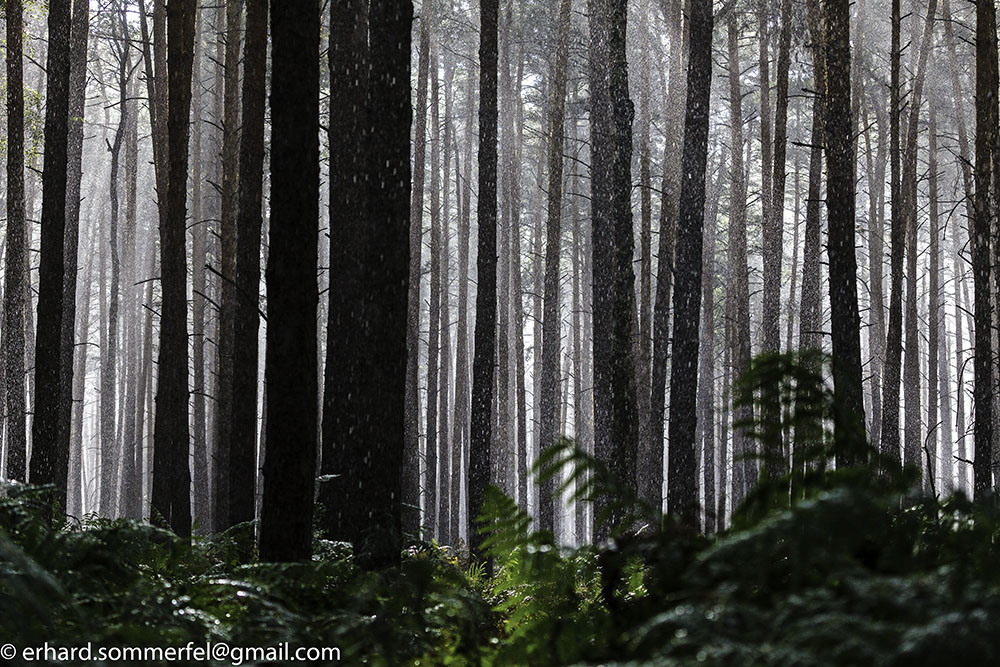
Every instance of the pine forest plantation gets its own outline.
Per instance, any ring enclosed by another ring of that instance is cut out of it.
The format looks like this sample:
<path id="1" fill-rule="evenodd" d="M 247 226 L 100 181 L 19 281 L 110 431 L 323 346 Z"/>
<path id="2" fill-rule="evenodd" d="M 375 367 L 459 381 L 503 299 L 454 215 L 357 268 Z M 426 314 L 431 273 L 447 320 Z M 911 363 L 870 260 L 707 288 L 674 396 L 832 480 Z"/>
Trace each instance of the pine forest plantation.
<path id="1" fill-rule="evenodd" d="M 5 68 L 0 73 L 0 639 L 4 664 L 27 664 L 29 645 L 174 647 L 223 640 L 244 651 L 326 646 L 348 664 L 493 664 L 940 665 L 1000 661 L 1000 360 L 1000 71 L 995 0 L 0 0 Z M 247 652 L 262 665 L 292 660 Z"/>

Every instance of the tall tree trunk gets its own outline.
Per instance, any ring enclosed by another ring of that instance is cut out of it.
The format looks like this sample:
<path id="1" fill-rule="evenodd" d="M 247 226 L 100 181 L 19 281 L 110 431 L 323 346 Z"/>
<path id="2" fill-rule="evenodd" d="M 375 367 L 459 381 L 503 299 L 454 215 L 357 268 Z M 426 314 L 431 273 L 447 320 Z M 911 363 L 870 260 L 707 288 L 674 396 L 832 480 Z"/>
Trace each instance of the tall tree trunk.
<path id="1" fill-rule="evenodd" d="M 900 83 L 899 79 L 900 57 L 900 0 L 892 0 L 892 28 L 890 62 L 890 154 L 891 176 L 890 195 L 891 199 L 890 218 L 890 293 L 885 370 L 882 395 L 883 406 L 881 432 L 880 456 L 890 461 L 900 461 L 899 407 L 902 342 L 902 288 L 905 234 L 905 229 L 901 206 L 900 163 Z"/>
<path id="2" fill-rule="evenodd" d="M 677 248 L 676 290 L 674 294 L 674 349 L 670 395 L 669 440 L 668 509 L 689 526 L 697 526 L 697 497 L 695 483 L 695 434 L 697 422 L 696 399 L 699 339 L 700 288 L 702 265 L 702 228 L 704 216 L 709 107 L 712 70 L 711 54 L 713 19 L 711 2 L 707 0 L 690 0 L 691 27 L 688 72 L 687 100 L 682 168 L 685 177 L 682 183 Z"/>
<path id="3" fill-rule="evenodd" d="M 904 423 L 904 462 L 908 465 L 921 467 L 922 428 L 921 424 L 920 391 L 921 384 L 917 301 L 917 179 L 918 126 L 926 66 L 931 43 L 936 0 L 929 0 L 923 37 L 918 57 L 914 88 L 911 95 L 902 180 L 904 213 L 906 217 L 906 238 L 907 282 L 905 324 L 906 333 L 903 378 L 906 413 Z"/>
<path id="4" fill-rule="evenodd" d="M 89 1 L 75 0 L 73 11 L 71 33 L 70 93 L 69 106 L 67 206 L 64 253 L 66 266 L 75 268 L 65 271 L 62 297 L 64 314 L 62 323 L 60 349 L 62 378 L 60 382 L 60 448 L 70 452 L 70 473 L 67 512 L 79 511 L 80 486 L 79 467 L 72 464 L 81 455 L 70 448 L 70 429 L 74 390 L 74 333 L 76 314 L 78 267 L 83 144 L 83 120 L 85 112 L 88 54 L 89 22 Z M 20 383 L 22 410 L 23 414 L 23 362 Z M 23 434 L 24 426 L 22 419 L 19 432 Z M 23 352 L 23 331 L 20 345 Z M 9 328 L 4 335 L 9 335 Z"/>
<path id="5" fill-rule="evenodd" d="M 539 446 L 543 448 L 551 447 L 556 437 L 556 397 L 558 386 L 558 357 L 560 346 L 560 311 L 559 296 L 563 161 L 563 151 L 565 131 L 565 105 L 567 85 L 571 0 L 559 0 L 556 56 L 551 75 L 552 82 L 548 124 L 548 191 L 544 278 L 544 308 L 542 336 L 542 351 Z M 554 531 L 554 478 L 541 485 L 539 513 L 542 530 Z"/>
<path id="6" fill-rule="evenodd" d="M 481 556 L 482 538 L 478 532 L 475 519 L 481 513 L 491 468 L 491 420 L 496 352 L 496 241 L 497 198 L 496 193 L 497 159 L 497 78 L 498 0 L 482 0 L 480 7 L 480 68 L 479 145 L 478 241 L 476 314 L 471 405 L 471 420 L 467 520 L 470 549 L 474 555 Z"/>
<path id="7" fill-rule="evenodd" d="M 23 10 L 21 0 L 8 0 L 5 11 L 6 26 L 7 118 L 6 266 L 4 280 L 4 349 L 6 370 L 7 452 L 5 478 L 27 482 L 24 315 L 27 306 L 24 286 L 30 278 L 26 261 L 27 234 L 25 216 L 24 169 L 23 33 Z"/>
<path id="8" fill-rule="evenodd" d="M 116 417 L 118 413 L 116 402 L 118 342 L 121 270 L 121 254 L 119 246 L 119 224 L 121 207 L 119 189 L 121 154 L 128 126 L 128 86 L 131 70 L 131 43 L 124 15 L 111 18 L 113 44 L 111 48 L 117 61 L 117 75 L 119 120 L 110 150 L 111 162 L 109 181 L 110 215 L 110 226 L 108 236 L 111 270 L 106 346 L 102 348 L 100 385 L 101 389 L 100 413 L 101 435 L 101 512 L 108 517 L 114 517 L 118 503 L 117 467 L 121 460 L 120 444 L 116 437 Z"/>
<path id="9" fill-rule="evenodd" d="M 440 145 L 439 78 L 437 54 L 432 46 L 430 61 L 431 92 L 430 111 L 431 121 L 430 140 L 431 144 L 430 205 L 431 230 L 430 235 L 429 323 L 427 357 L 427 378 L 425 451 L 424 510 L 423 525 L 430 539 L 438 539 L 437 511 L 438 507 L 437 475 L 438 471 L 438 388 L 440 349 L 440 310 L 441 288 L 440 257 L 441 234 L 440 174 L 441 168 Z"/>
<path id="10" fill-rule="evenodd" d="M 715 468 L 716 463 L 715 412 L 715 308 L 714 295 L 716 286 L 715 261 L 718 203 L 721 194 L 724 163 L 719 165 L 719 174 L 710 197 L 712 204 L 706 211 L 702 276 L 702 327 L 706 334 L 699 361 L 698 397 L 700 413 L 698 427 L 703 458 L 703 488 L 705 517 L 703 525 L 706 535 L 716 532 L 716 507 Z"/>
<path id="11" fill-rule="evenodd" d="M 731 144 L 730 204 L 728 232 L 728 258 L 730 289 L 726 291 L 732 329 L 729 342 L 732 361 L 730 383 L 734 386 L 749 369 L 751 358 L 750 329 L 750 306 L 747 248 L 746 209 L 746 179 L 744 163 L 744 149 L 743 120 L 737 21 L 733 14 L 727 21 Z M 753 481 L 747 456 L 752 453 L 753 443 L 744 429 L 734 426 L 752 417 L 752 406 L 740 405 L 734 407 L 733 452 L 732 459 L 733 465 L 731 505 L 735 507 L 745 495 Z M 725 511 L 722 507 L 722 519 Z"/>
<path id="12" fill-rule="evenodd" d="M 469 57 L 468 62 L 466 96 L 466 115 L 464 133 L 465 148 L 460 220 L 459 224 L 458 311 L 456 334 L 456 374 L 455 411 L 451 471 L 455 508 L 452 513 L 451 532 L 457 541 L 461 537 L 462 525 L 460 521 L 461 505 L 466 489 L 463 485 L 463 474 L 468 462 L 469 430 L 469 396 L 470 386 L 468 345 L 469 341 L 468 322 L 469 249 L 470 244 L 472 187 L 471 180 L 472 147 L 474 140 L 475 101 L 474 96 L 475 79 L 473 65 L 474 57 Z M 456 179 L 458 176 L 458 152 L 456 147 Z"/>
<path id="13" fill-rule="evenodd" d="M 360 447 L 355 434 L 360 427 L 361 412 L 355 403 L 364 365 L 359 352 L 363 344 L 364 313 L 361 301 L 365 223 L 365 182 L 355 177 L 365 169 L 364 143 L 358 141 L 367 123 L 368 28 L 366 6 L 359 2 L 332 3 L 329 57 L 331 88 L 342 92 L 331 100 L 331 120 L 327 134 L 331 156 L 337 155 L 330 168 L 330 278 L 329 305 L 324 391 L 321 470 L 320 501 L 324 506 L 325 529 L 329 537 L 358 544 L 366 526 L 355 492 L 358 477 L 363 471 L 366 452 Z"/>
<path id="14" fill-rule="evenodd" d="M 379 528 L 369 541 L 368 552 L 361 565 L 377 567 L 398 564 L 402 545 L 401 501 L 405 426 L 407 351 L 408 279 L 410 260 L 410 136 L 412 116 L 410 82 L 412 3 L 407 0 L 389 0 L 369 6 L 369 44 L 371 60 L 367 108 L 380 110 L 378 116 L 369 118 L 365 135 L 370 141 L 367 153 L 367 207 L 369 223 L 377 226 L 381 233 L 368 235 L 365 279 L 371 291 L 366 334 L 371 346 L 370 358 L 382 360 L 369 366 L 368 386 L 363 388 L 367 401 L 362 407 L 367 423 L 360 442 L 370 456 L 359 486 L 365 492 L 360 505 L 368 510 L 368 523 Z"/>
<path id="15" fill-rule="evenodd" d="M 403 528 L 408 535 L 417 535 L 421 525 L 420 509 L 419 390 L 420 291 L 422 268 L 423 210 L 426 161 L 428 80 L 430 56 L 430 29 L 433 12 L 433 0 L 426 0 L 422 7 L 417 79 L 417 95 L 414 120 L 413 141 L 413 178 L 410 215 L 411 222 L 407 344 L 408 353 L 406 374 L 407 384 L 405 455 L 403 487 L 404 500 Z"/>
<path id="16" fill-rule="evenodd" d="M 976 4 L 976 82 L 975 195 L 974 215 L 971 233 L 974 292 L 975 340 L 974 444 L 973 487 L 975 499 L 981 498 L 992 489 L 991 458 L 993 434 L 993 395 L 991 318 L 992 312 L 990 250 L 991 216 L 990 187 L 992 175 L 993 151 L 997 129 L 997 57 L 996 12 L 992 3 L 985 2 Z"/>
<path id="17" fill-rule="evenodd" d="M 629 98 L 626 59 L 626 2 L 622 0 L 590 0 L 591 181 L 592 199 L 594 345 L 595 453 L 623 483 L 634 486 L 638 448 L 638 425 L 633 327 L 635 318 L 634 272 L 632 268 L 633 248 L 633 229 L 630 205 L 632 132 L 632 105 Z M 609 525 L 595 526 L 595 536 L 607 538 Z M 598 499 L 595 516 L 602 514 L 605 501 Z M 611 516 L 609 524 L 613 525 L 623 517 Z"/>
<path id="18" fill-rule="evenodd" d="M 687 48 L 683 41 L 685 20 L 680 0 L 662 2 L 670 37 L 670 81 L 665 104 L 665 137 L 656 288 L 653 316 L 653 351 L 651 371 L 650 430 L 648 441 L 641 442 L 640 495 L 655 508 L 661 508 L 663 501 L 664 422 L 667 366 L 669 351 L 669 332 L 671 297 L 681 182 L 680 166 L 684 131 L 684 112 L 683 101 L 686 95 L 686 84 L 683 67 Z"/>
<path id="19" fill-rule="evenodd" d="M 180 536 L 190 536 L 190 481 L 189 456 L 187 318 L 185 239 L 189 126 L 196 6 L 195 0 L 172 0 L 167 8 L 169 105 L 167 111 L 167 195 L 160 214 L 160 278 L 162 298 L 156 403 L 152 501 L 154 511 L 160 515 L 156 520 L 164 522 Z"/>
<path id="20" fill-rule="evenodd" d="M 319 3 L 315 0 L 294 4 L 272 0 L 272 83 L 271 218 L 267 272 L 268 329 L 265 374 L 267 397 L 267 432 L 260 545 L 261 559 L 280 561 L 308 560 L 311 553 L 313 498 L 316 459 L 317 407 L 317 276 L 319 176 L 319 53 L 320 33 Z"/>
<path id="21" fill-rule="evenodd" d="M 217 531 L 223 531 L 234 525 L 229 504 L 232 441 L 231 437 L 233 405 L 236 399 L 233 391 L 234 319 L 237 296 L 235 279 L 236 267 L 239 137 L 240 133 L 239 120 L 240 74 L 239 69 L 242 2 L 238 0 L 225 0 L 225 34 L 219 34 L 225 45 L 222 132 L 221 171 L 222 175 L 219 274 L 219 293 L 221 294 L 217 338 L 218 370 L 216 396 L 215 462 L 223 469 L 223 474 L 214 476 L 214 481 L 222 486 L 215 495 L 216 505 L 213 517 Z"/>
<path id="22" fill-rule="evenodd" d="M 941 437 L 940 424 L 938 420 L 939 396 L 947 393 L 947 389 L 941 392 L 939 373 L 940 331 L 943 320 L 940 299 L 939 271 L 941 267 L 940 258 L 940 229 L 938 215 L 937 186 L 937 128 L 934 108 L 931 104 L 930 112 L 928 168 L 929 172 L 928 188 L 930 245 L 928 275 L 929 284 L 928 339 L 927 423 L 929 431 L 925 446 L 927 450 L 927 458 L 930 468 L 927 472 L 930 491 L 936 492 L 937 488 L 935 479 L 938 462 L 945 463 L 944 459 L 938 457 L 938 442 L 947 443 L 951 435 L 948 431 Z M 946 465 L 948 470 L 950 475 L 950 465 Z M 942 473 L 946 466 L 942 465 Z"/>
<path id="23" fill-rule="evenodd" d="M 640 430 L 639 443 L 646 443 L 650 437 L 650 418 L 652 343 L 652 198 L 650 129 L 652 124 L 650 109 L 651 87 L 651 60 L 652 40 L 650 36 L 649 17 L 652 11 L 649 0 L 643 0 L 641 7 L 638 42 L 640 50 L 639 63 L 639 135 L 638 148 L 640 203 L 638 341 L 637 368 L 639 425 Z"/>
<path id="24" fill-rule="evenodd" d="M 441 543 L 453 545 L 457 543 L 450 532 L 451 524 L 451 512 L 453 500 L 450 473 L 452 443 L 449 416 L 451 412 L 450 390 L 451 354 L 450 265 L 450 235 L 449 231 L 451 138 L 451 124 L 453 64 L 445 62 L 445 114 L 442 130 L 443 137 L 441 231 L 439 250 L 440 303 L 439 308 L 440 363 L 438 395 L 438 433 L 439 451 L 437 476 L 439 484 L 438 509 L 438 529 Z"/>
<path id="25" fill-rule="evenodd" d="M 35 344 L 35 397 L 32 424 L 31 482 L 37 484 L 54 484 L 57 516 L 65 513 L 67 496 L 68 450 L 60 441 L 61 354 L 60 349 L 63 314 L 62 295 L 66 267 L 64 258 L 67 183 L 71 8 L 71 0 L 51 0 L 49 4 L 46 113 L 41 224 L 41 254 L 39 266 L 37 333 Z"/>
<path id="26" fill-rule="evenodd" d="M 193 521 L 201 525 L 206 532 L 212 529 L 212 499 L 210 487 L 206 402 L 208 391 L 205 359 L 206 337 L 206 308 L 207 302 L 206 269 L 208 246 L 208 221 L 203 218 L 203 166 L 204 162 L 203 141 L 204 131 L 202 93 L 200 88 L 194 98 L 192 152 L 192 275 L 192 430 L 193 502 L 192 511 Z M 193 68 L 195 81 L 200 81 L 202 74 L 202 64 L 204 21 L 197 17 L 194 63 Z"/>
<path id="27" fill-rule="evenodd" d="M 825 102 L 826 122 L 828 245 L 834 392 L 841 409 L 835 420 L 835 440 L 838 465 L 851 465 L 861 463 L 864 456 L 864 409 L 861 373 L 860 329 L 857 293 L 857 264 L 855 252 L 855 193 L 854 184 L 855 158 L 850 99 L 850 77 L 849 4 L 847 0 L 825 0 L 824 11 L 826 38 L 827 97 Z"/>
<path id="28" fill-rule="evenodd" d="M 236 256 L 236 300 L 234 314 L 233 396 L 241 399 L 233 402 L 231 432 L 229 499 L 230 520 L 234 524 L 250 521 L 255 517 L 257 465 L 256 461 L 260 264 L 266 90 L 266 64 L 268 11 L 267 0 L 247 0 L 246 45 L 242 97 L 242 128 L 240 137 Z"/>

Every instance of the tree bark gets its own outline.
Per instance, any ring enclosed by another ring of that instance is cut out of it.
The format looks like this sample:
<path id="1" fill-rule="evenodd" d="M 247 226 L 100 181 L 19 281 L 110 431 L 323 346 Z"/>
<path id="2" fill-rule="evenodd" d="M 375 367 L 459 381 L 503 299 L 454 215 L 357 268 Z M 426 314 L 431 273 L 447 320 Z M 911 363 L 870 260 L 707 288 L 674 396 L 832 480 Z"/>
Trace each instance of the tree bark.
<path id="1" fill-rule="evenodd" d="M 311 555 L 313 498 L 316 459 L 317 407 L 317 277 L 319 174 L 319 49 L 320 35 L 319 2 L 312 0 L 294 4 L 272 0 L 272 83 L 271 218 L 267 272 L 268 327 L 265 378 L 267 397 L 267 424 L 260 548 L 262 560 L 286 561 L 307 560 Z"/>
<path id="2" fill-rule="evenodd" d="M 668 509 L 689 526 L 696 527 L 698 514 L 695 480 L 695 452 L 697 368 L 699 341 L 700 288 L 702 265 L 702 229 L 704 214 L 709 108 L 712 70 L 711 53 L 713 24 L 712 5 L 708 0 L 691 0 L 690 7 L 691 26 L 688 71 L 687 100 L 682 168 L 685 177 L 682 183 L 678 232 L 676 269 L 676 290 L 674 294 L 674 349 L 670 395 L 669 440 Z"/>
<path id="3" fill-rule="evenodd" d="M 480 64 L 479 149 L 478 238 L 476 316 L 474 348 L 468 488 L 468 504 L 467 521 L 470 549 L 475 556 L 482 557 L 482 537 L 477 530 L 476 519 L 483 510 L 483 502 L 491 468 L 491 439 L 494 369 L 496 358 L 496 240 L 497 199 L 496 193 L 497 159 L 497 78 L 498 0 L 482 0 L 480 8 Z"/>
<path id="4" fill-rule="evenodd" d="M 54 484 L 57 525 L 66 508 L 68 469 L 68 450 L 59 439 L 61 418 L 59 407 L 62 381 L 60 344 L 63 315 L 62 300 L 63 283 L 66 269 L 64 256 L 66 211 L 70 60 L 71 0 L 51 0 L 49 4 L 47 78 L 41 231 L 41 256 L 39 266 L 37 333 L 35 344 L 35 397 L 32 424 L 31 482 L 37 484 Z"/>
<path id="5" fill-rule="evenodd" d="M 26 309 L 24 284 L 29 280 L 25 253 L 27 232 L 25 218 L 24 167 L 24 111 L 23 88 L 23 9 L 21 0 L 8 0 L 5 11 L 7 60 L 7 139 L 6 264 L 4 282 L 4 349 L 6 370 L 7 454 L 5 477 L 17 481 L 27 481 L 24 314 Z"/>
<path id="6" fill-rule="evenodd" d="M 539 446 L 543 449 L 550 447 L 556 440 L 556 396 L 558 388 L 558 359 L 561 338 L 559 293 L 563 163 L 563 151 L 565 131 L 565 105 L 567 86 L 571 0 L 559 0 L 556 54 L 551 76 L 551 97 L 549 101 L 547 218 L 544 266 L 544 307 L 541 349 L 541 381 Z M 540 525 L 542 530 L 554 531 L 554 479 L 550 479 L 541 486 L 539 499 Z"/>
<path id="7" fill-rule="evenodd" d="M 167 109 L 167 187 L 165 205 L 160 212 L 160 278 L 162 298 L 155 422 L 152 503 L 157 522 L 163 521 L 180 536 L 191 535 L 188 403 L 189 396 L 188 377 L 185 237 L 189 126 L 196 6 L 195 0 L 172 0 L 167 9 L 169 105 Z"/>
<path id="8" fill-rule="evenodd" d="M 847 0 L 824 0 L 827 84 L 825 131 L 826 140 L 827 180 L 828 245 L 834 392 L 840 408 L 833 424 L 837 465 L 854 465 L 864 462 L 864 410 L 861 374 L 860 327 L 857 293 L 857 265 L 855 251 L 855 198 L 854 181 L 855 159 L 850 97 L 850 77 L 849 4 Z"/>

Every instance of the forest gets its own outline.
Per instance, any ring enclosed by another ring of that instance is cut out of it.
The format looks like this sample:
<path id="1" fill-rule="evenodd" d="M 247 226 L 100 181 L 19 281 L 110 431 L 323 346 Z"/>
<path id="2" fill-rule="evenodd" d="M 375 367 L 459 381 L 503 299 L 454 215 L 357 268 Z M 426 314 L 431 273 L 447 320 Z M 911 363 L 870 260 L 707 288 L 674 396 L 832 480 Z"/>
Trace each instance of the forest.
<path id="1" fill-rule="evenodd" d="M 1000 663 L 1000 156 L 1000 71 L 995 0 L 469 0 L 0 0 L 4 20 L 0 160 L 0 664 L 690 665 L 935 665 Z"/>

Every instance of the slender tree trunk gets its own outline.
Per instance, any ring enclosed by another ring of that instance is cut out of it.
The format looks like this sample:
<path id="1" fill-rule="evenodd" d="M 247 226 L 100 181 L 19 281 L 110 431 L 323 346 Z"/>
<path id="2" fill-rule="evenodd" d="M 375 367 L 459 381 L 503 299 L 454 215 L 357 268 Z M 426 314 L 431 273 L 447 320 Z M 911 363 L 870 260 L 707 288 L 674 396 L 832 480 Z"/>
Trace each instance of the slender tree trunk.
<path id="1" fill-rule="evenodd" d="M 699 369 L 698 400 L 700 404 L 699 429 L 703 460 L 703 487 L 705 518 L 703 525 L 706 535 L 717 531 L 715 510 L 716 504 L 715 471 L 716 456 L 715 419 L 715 308 L 714 294 L 716 286 L 715 261 L 718 203 L 721 193 L 724 164 L 720 164 L 718 177 L 710 197 L 712 204 L 706 211 L 704 237 L 705 249 L 703 255 L 702 279 L 703 329 L 706 333 L 704 344 L 700 350 Z"/>
<path id="2" fill-rule="evenodd" d="M 421 527 L 420 511 L 419 394 L 420 288 L 422 269 L 423 210 L 426 161 L 428 83 L 430 55 L 430 26 L 433 13 L 433 0 L 426 0 L 422 7 L 417 80 L 417 95 L 414 119 L 413 146 L 413 178 L 410 217 L 411 221 L 407 345 L 408 352 L 406 376 L 407 382 L 407 405 L 403 491 L 404 499 L 403 529 L 407 534 L 416 535 Z"/>
<path id="3" fill-rule="evenodd" d="M 632 268 L 633 248 L 633 230 L 630 206 L 632 131 L 632 105 L 629 98 L 626 59 L 626 2 L 622 0 L 590 0 L 591 161 L 593 264 L 595 433 L 595 453 L 624 484 L 635 484 L 636 462 L 638 451 L 638 424 L 633 327 L 635 318 L 634 272 Z M 595 535 L 600 538 L 608 536 L 608 528 L 623 517 L 611 516 L 609 524 L 595 527 Z M 595 516 L 603 513 L 602 501 L 598 499 Z"/>
<path id="4" fill-rule="evenodd" d="M 482 539 L 478 532 L 475 519 L 481 513 L 491 468 L 491 420 L 496 352 L 496 230 L 497 208 L 496 186 L 497 164 L 497 78 L 498 0 L 482 0 L 480 8 L 480 51 L 479 161 L 477 291 L 472 390 L 467 522 L 470 547 L 473 554 L 481 557 Z"/>
<path id="5" fill-rule="evenodd" d="M 80 467 L 73 464 L 80 458 L 80 453 L 70 448 L 70 428 L 74 391 L 74 328 L 76 313 L 79 243 L 83 142 L 83 119 L 85 111 L 88 55 L 89 20 L 89 1 L 76 0 L 73 11 L 71 32 L 70 95 L 69 105 L 67 206 L 64 254 L 66 267 L 75 267 L 65 271 L 62 297 L 64 317 L 62 323 L 60 348 L 62 377 L 60 383 L 60 421 L 59 446 L 70 453 L 67 512 L 79 512 L 80 486 Z M 23 363 L 20 384 L 23 410 Z M 23 351 L 23 331 L 20 346 Z M 22 420 L 19 433 L 24 430 Z"/>
<path id="6" fill-rule="evenodd" d="M 441 230 L 439 256 L 440 287 L 441 291 L 439 310 L 440 364 L 438 396 L 438 408 L 439 422 L 438 437 L 440 453 L 438 460 L 439 495 L 438 500 L 438 527 L 441 543 L 453 545 L 457 542 L 450 532 L 453 499 L 450 472 L 452 443 L 449 417 L 452 409 L 450 397 L 451 353 L 450 266 L 450 234 L 449 230 L 450 206 L 451 118 L 453 65 L 445 63 L 445 114 L 442 131 L 443 138 Z"/>
<path id="7" fill-rule="evenodd" d="M 12 480 L 27 481 L 24 314 L 30 303 L 26 304 L 24 286 L 30 279 L 25 251 L 27 239 L 24 186 L 24 152 L 23 49 L 23 10 L 21 0 L 8 0 L 5 11 L 6 24 L 7 98 L 7 139 L 6 264 L 4 282 L 4 349 L 6 370 L 7 454 L 5 477 Z"/>
<path id="8" fill-rule="evenodd" d="M 750 333 L 750 305 L 747 248 L 746 209 L 746 179 L 744 163 L 744 147 L 742 97 L 738 40 L 739 33 L 735 16 L 728 18 L 729 94 L 730 103 L 731 153 L 730 204 L 728 234 L 728 260 L 731 291 L 727 290 L 727 302 L 731 299 L 730 314 L 732 325 L 730 340 L 732 362 L 730 382 L 734 387 L 750 367 L 751 356 Z M 732 496 L 730 501 L 734 507 L 742 500 L 753 481 L 747 455 L 752 452 L 753 443 L 744 430 L 734 425 L 752 418 L 752 406 L 740 405 L 734 407 Z"/>
<path id="9" fill-rule="evenodd" d="M 947 393 L 947 389 L 941 392 L 939 373 L 940 332 L 943 319 L 940 298 L 939 272 L 940 268 L 940 225 L 938 217 L 937 178 L 937 133 L 936 116 L 932 104 L 930 110 L 929 145 L 928 163 L 929 177 L 928 185 L 930 241 L 928 276 L 929 285 L 928 340 L 928 371 L 927 422 L 929 433 L 924 446 L 927 450 L 926 455 L 930 468 L 927 472 L 927 479 L 930 484 L 929 489 L 933 492 L 937 491 L 936 472 L 939 461 L 944 462 L 938 456 L 938 441 L 947 442 L 951 434 L 946 431 L 942 439 L 940 424 L 938 420 L 939 396 Z"/>
<path id="10" fill-rule="evenodd" d="M 559 291 L 564 138 L 565 134 L 565 103 L 567 86 L 571 0 L 559 0 L 556 56 L 551 75 L 551 97 L 549 101 L 548 136 L 548 189 L 546 237 L 544 267 L 544 305 L 541 358 L 541 379 L 539 444 L 543 449 L 551 446 L 556 438 L 556 396 L 558 388 L 558 357 L 560 346 L 560 314 Z M 539 503 L 541 529 L 554 531 L 554 478 L 542 484 Z"/>
<path id="11" fill-rule="evenodd" d="M 195 0 L 172 0 L 167 8 L 169 105 L 167 116 L 167 196 L 160 215 L 160 278 L 162 298 L 157 392 L 156 399 L 152 502 L 155 515 L 180 536 L 191 535 L 188 402 L 189 396 L 188 378 L 185 237 L 189 126 L 196 6 Z"/>
<path id="12" fill-rule="evenodd" d="M 234 324 L 237 293 L 235 280 L 236 266 L 239 146 L 240 44 L 242 4 L 241 0 L 225 0 L 225 33 L 219 35 L 225 46 L 223 100 L 221 170 L 222 175 L 219 273 L 219 293 L 221 294 L 217 338 L 218 369 L 216 394 L 215 447 L 216 464 L 224 471 L 212 479 L 222 486 L 215 492 L 216 502 L 214 517 L 216 531 L 223 531 L 234 525 L 229 504 L 232 445 L 232 415 L 236 398 L 233 392 L 234 359 Z"/>
<path id="13" fill-rule="evenodd" d="M 979 499 L 992 489 L 991 460 L 993 433 L 993 381 L 992 366 L 993 354 L 990 322 L 992 318 L 990 249 L 991 217 L 990 187 L 993 169 L 993 150 L 997 125 L 997 58 L 996 13 L 992 3 L 987 2 L 976 5 L 976 66 L 975 203 L 971 234 L 974 291 L 975 345 L 975 382 L 974 403 L 975 443 L 973 472 L 974 480 L 973 488 L 975 498 Z"/>
<path id="14" fill-rule="evenodd" d="M 55 488 L 56 516 L 64 515 L 66 507 L 68 470 L 68 451 L 59 440 L 61 419 L 59 402 L 62 375 L 60 346 L 63 315 L 62 300 L 63 283 L 66 269 L 64 257 L 67 183 L 71 8 L 71 0 L 50 0 L 48 20 L 48 43 L 45 139 L 41 225 L 41 256 L 39 266 L 37 333 L 35 344 L 35 396 L 32 425 L 31 483 L 53 484 Z"/>
<path id="15" fill-rule="evenodd" d="M 459 222 L 458 311 L 456 334 L 456 370 L 455 417 L 453 421 L 455 432 L 453 439 L 451 471 L 455 508 L 453 510 L 451 531 L 456 540 L 460 539 L 463 525 L 460 520 L 461 500 L 467 489 L 463 484 L 463 470 L 467 467 L 469 439 L 469 392 L 470 388 L 468 343 L 469 339 L 468 311 L 469 259 L 471 223 L 471 203 L 472 195 L 471 178 L 472 148 L 474 140 L 475 99 L 474 94 L 475 78 L 472 66 L 475 57 L 470 57 L 467 71 L 464 168 L 462 179 L 461 213 Z M 458 174 L 458 152 L 456 148 L 456 178 Z"/>
<path id="16" fill-rule="evenodd" d="M 681 182 L 680 166 L 685 127 L 683 101 L 686 95 L 686 84 L 683 67 L 687 50 L 682 38 L 685 20 L 679 0 L 662 3 L 670 37 L 670 74 L 665 106 L 665 141 L 655 300 L 653 315 L 653 351 L 651 371 L 650 432 L 648 443 L 642 441 L 640 493 L 654 507 L 661 508 L 663 501 L 664 423 L 667 367 L 670 343 L 669 338 L 670 312 Z"/>
<path id="17" fill-rule="evenodd" d="M 699 343 L 699 326 L 702 247 L 702 227 L 704 215 L 709 108 L 712 69 L 711 54 L 713 19 L 711 2 L 707 0 L 691 0 L 690 14 L 691 28 L 688 70 L 687 102 L 682 169 L 685 175 L 681 191 L 677 254 L 676 290 L 674 294 L 674 341 L 673 370 L 670 390 L 668 508 L 690 526 L 697 526 L 697 498 L 695 484 L 695 453 L 697 366 Z"/>
<path id="18" fill-rule="evenodd" d="M 438 390 L 440 347 L 440 320 L 441 274 L 440 264 L 441 230 L 440 178 L 441 164 L 440 147 L 439 76 L 437 54 L 433 47 L 430 58 L 431 93 L 430 110 L 431 121 L 430 140 L 431 145 L 430 204 L 431 230 L 430 235 L 429 325 L 427 355 L 426 435 L 425 446 L 424 514 L 423 527 L 431 539 L 438 539 L 438 524 L 437 520 L 438 500 L 437 480 L 438 466 Z"/>
<path id="19" fill-rule="evenodd" d="M 258 377 L 258 349 L 260 266 L 265 121 L 268 5 L 266 0 L 247 0 L 246 45 L 242 97 L 242 129 L 240 134 L 236 256 L 236 300 L 234 312 L 233 379 L 233 396 L 240 399 L 233 402 L 231 432 L 229 499 L 230 520 L 234 524 L 250 521 L 255 517 L 257 465 L 256 458 Z"/>
<path id="20" fill-rule="evenodd" d="M 902 288 L 905 234 L 905 223 L 902 217 L 900 174 L 900 83 L 899 79 L 900 57 L 900 0 L 892 0 L 892 41 L 890 57 L 890 162 L 891 166 L 890 253 L 890 294 L 888 328 L 886 343 L 886 360 L 882 395 L 883 407 L 881 431 L 880 456 L 890 461 L 900 461 L 899 407 L 902 342 Z"/>
<path id="21" fill-rule="evenodd" d="M 850 98 L 849 0 L 825 0 L 824 13 L 826 36 L 827 98 L 825 105 L 825 126 L 827 166 L 828 257 L 829 265 L 834 392 L 842 411 L 835 418 L 835 438 L 838 466 L 862 463 L 865 421 L 861 373 L 860 327 L 857 293 L 857 266 L 855 250 L 855 195 L 854 182 L 855 158 Z"/>

